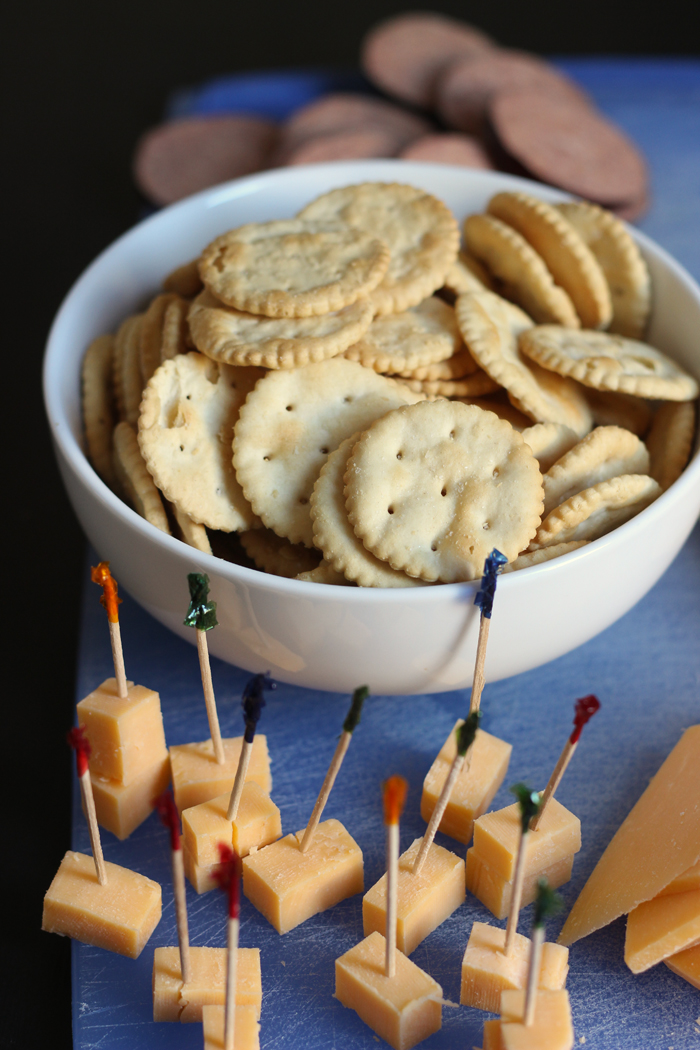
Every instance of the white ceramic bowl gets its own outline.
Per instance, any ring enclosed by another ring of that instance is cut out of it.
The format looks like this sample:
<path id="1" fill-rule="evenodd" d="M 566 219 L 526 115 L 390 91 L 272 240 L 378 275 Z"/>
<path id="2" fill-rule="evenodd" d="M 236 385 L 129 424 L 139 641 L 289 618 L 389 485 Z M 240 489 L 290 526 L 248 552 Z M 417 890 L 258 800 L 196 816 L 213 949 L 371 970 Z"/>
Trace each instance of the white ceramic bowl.
<path id="1" fill-rule="evenodd" d="M 79 364 L 87 344 L 100 333 L 114 330 L 126 314 L 142 307 L 171 269 L 195 256 L 215 235 L 246 222 L 293 216 L 301 206 L 331 188 L 369 180 L 403 182 L 423 187 L 446 202 L 460 221 L 467 213 L 483 209 L 492 194 L 503 189 L 526 189 L 547 200 L 566 199 L 556 191 L 508 175 L 436 165 L 385 160 L 328 164 L 271 171 L 213 188 L 166 209 L 131 230 L 100 255 L 75 284 L 58 313 L 48 340 L 44 376 L 46 405 L 61 473 L 77 516 L 100 557 L 109 559 L 117 579 L 144 608 L 182 637 L 192 641 L 194 632 L 182 624 L 188 601 L 187 572 L 208 572 L 221 626 L 208 636 L 212 653 L 251 672 L 268 670 L 278 679 L 307 687 L 346 692 L 366 681 L 376 694 L 403 694 L 451 690 L 470 686 L 478 631 L 478 611 L 473 604 L 477 583 L 414 589 L 371 589 L 324 586 L 271 576 L 205 555 L 155 529 L 116 497 L 94 472 L 82 451 Z M 608 535 L 560 559 L 500 578 L 490 633 L 486 672 L 491 681 L 525 671 L 566 653 L 606 628 L 635 604 L 664 572 L 689 534 L 700 508 L 700 457 L 698 453 L 679 480 L 649 508 Z M 634 233 L 653 274 L 653 312 L 649 339 L 700 379 L 700 289 L 678 263 L 645 236 Z"/>

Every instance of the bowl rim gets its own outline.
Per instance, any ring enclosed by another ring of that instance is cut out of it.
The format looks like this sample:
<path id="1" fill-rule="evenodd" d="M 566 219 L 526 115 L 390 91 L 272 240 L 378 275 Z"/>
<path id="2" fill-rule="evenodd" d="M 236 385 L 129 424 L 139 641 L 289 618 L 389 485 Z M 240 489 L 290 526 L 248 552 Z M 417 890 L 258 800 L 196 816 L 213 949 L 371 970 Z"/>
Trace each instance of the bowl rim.
<path id="1" fill-rule="evenodd" d="M 348 172 L 348 186 L 356 169 L 361 180 L 368 181 L 367 172 L 378 168 L 377 181 L 384 181 L 387 171 L 396 172 L 396 181 L 420 179 L 421 169 L 429 173 L 451 168 L 467 179 L 472 171 L 457 166 L 383 158 L 379 160 L 339 161 L 308 165 L 301 169 L 280 168 L 252 174 L 210 187 L 162 209 L 135 224 L 106 246 L 73 282 L 57 310 L 47 338 L 42 371 L 44 403 L 52 438 L 71 471 L 122 523 L 183 558 L 188 557 L 204 568 L 234 583 L 251 584 L 268 591 L 313 596 L 324 601 L 337 602 L 339 590 L 350 603 L 370 600 L 376 603 L 415 600 L 424 603 L 456 598 L 461 590 L 477 590 L 480 580 L 402 588 L 361 587 L 342 585 L 323 585 L 269 574 L 202 552 L 153 526 L 117 496 L 96 473 L 71 426 L 59 393 L 59 384 L 52 381 L 57 365 L 61 328 L 73 302 L 109 254 L 118 252 L 123 243 L 151 226 L 167 222 L 169 216 L 188 209 L 198 202 L 208 209 L 230 200 L 256 193 L 260 189 L 290 177 L 289 173 L 332 173 L 342 168 Z M 700 484 L 700 447 L 679 478 L 648 507 L 606 535 L 560 557 L 504 575 L 498 585 L 512 591 L 557 566 L 623 542 L 635 531 L 684 500 L 689 489 Z M 656 258 L 700 305 L 700 287 L 687 270 L 648 235 L 624 223 L 640 248 Z M 478 170 L 480 180 L 494 175 L 502 186 L 505 180 L 516 189 L 543 194 L 550 199 L 570 200 L 575 198 L 553 187 L 518 176 Z"/>

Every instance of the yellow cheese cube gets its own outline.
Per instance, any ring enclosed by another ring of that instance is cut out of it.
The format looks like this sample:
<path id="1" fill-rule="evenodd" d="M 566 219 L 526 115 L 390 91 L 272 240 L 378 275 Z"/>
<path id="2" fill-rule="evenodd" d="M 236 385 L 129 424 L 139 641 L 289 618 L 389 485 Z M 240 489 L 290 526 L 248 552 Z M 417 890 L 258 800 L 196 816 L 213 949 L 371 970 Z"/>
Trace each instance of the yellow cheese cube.
<path id="1" fill-rule="evenodd" d="M 128 682 L 128 696 L 123 699 L 118 696 L 116 679 L 110 678 L 77 704 L 78 723 L 85 726 L 86 734 L 91 746 L 90 767 L 91 773 L 128 785 L 166 755 L 166 748 L 159 694 L 151 689 Z"/>
<path id="2" fill-rule="evenodd" d="M 489 909 L 497 919 L 505 919 L 509 913 L 513 882 L 506 880 L 479 857 L 475 847 L 471 847 L 466 853 L 466 888 Z M 570 854 L 559 859 L 549 866 L 534 872 L 526 872 L 523 883 L 521 907 L 525 907 L 534 901 L 536 896 L 538 879 L 545 878 L 553 889 L 570 880 L 573 865 L 574 855 Z"/>
<path id="3" fill-rule="evenodd" d="M 673 880 L 657 894 L 657 897 L 665 896 L 681 892 L 700 889 L 700 858 L 696 863 L 692 865 Z"/>
<path id="4" fill-rule="evenodd" d="M 202 1022 L 202 1007 L 209 1005 L 225 1006 L 226 968 L 226 949 L 214 947 L 190 947 L 191 978 L 187 985 L 182 984 L 179 947 L 175 946 L 155 948 L 153 970 L 153 995 L 154 1021 Z M 260 1017 L 262 997 L 260 950 L 256 948 L 239 948 L 236 979 L 236 1006 L 249 1006 L 254 1009 L 256 1018 Z"/>
<path id="5" fill-rule="evenodd" d="M 335 961 L 335 997 L 345 1006 L 355 1010 L 361 1019 L 396 1050 L 408 1050 L 441 1028 L 442 987 L 398 950 L 396 954 L 396 973 L 390 978 L 385 976 L 385 939 L 380 933 L 374 932 Z"/>
<path id="6" fill-rule="evenodd" d="M 42 929 L 62 935 L 133 958 L 139 956 L 161 917 L 161 888 L 159 884 L 136 872 L 106 861 L 107 881 L 105 885 L 99 885 L 93 858 L 84 854 L 68 851 L 65 855 L 44 899 Z"/>
<path id="7" fill-rule="evenodd" d="M 305 853 L 301 852 L 300 845 L 305 828 L 294 835 L 288 835 L 243 859 L 243 890 L 246 896 L 280 933 L 288 932 L 307 919 L 362 891 L 364 887 L 362 851 L 340 822 L 330 818 L 318 825 L 311 844 Z"/>
<path id="8" fill-rule="evenodd" d="M 578 852 L 581 847 L 580 820 L 553 797 L 546 808 L 536 830 L 527 835 L 525 858 L 525 871 L 529 874 L 541 871 L 564 856 Z M 516 803 L 502 809 L 485 814 L 477 819 L 474 826 L 474 848 L 480 859 L 507 881 L 513 880 L 520 837 L 520 806 Z"/>
<path id="9" fill-rule="evenodd" d="M 459 907 L 466 897 L 464 860 L 435 843 L 431 844 L 420 875 L 415 876 L 412 870 L 422 839 L 418 838 L 399 858 L 397 897 L 397 947 L 406 955 L 410 955 L 426 936 L 436 928 Z M 385 936 L 386 916 L 386 873 L 363 897 L 363 929 L 365 936 L 376 930 Z"/>
<path id="10" fill-rule="evenodd" d="M 161 758 L 127 785 L 91 773 L 91 778 L 98 824 L 123 840 L 151 814 L 154 800 L 165 791 L 170 780 L 170 765 L 167 750 Z"/>
<path id="11" fill-rule="evenodd" d="M 455 784 L 445 812 L 439 826 L 439 830 L 465 844 L 471 842 L 474 820 L 487 810 L 504 779 L 508 766 L 512 749 L 511 745 L 479 729 L 464 766 Z M 421 815 L 428 824 L 456 753 L 456 741 L 455 730 L 464 722 L 460 718 L 441 749 L 424 780 L 421 802 Z"/>
<path id="12" fill-rule="evenodd" d="M 482 922 L 475 922 L 472 927 L 462 964 L 460 1004 L 491 1012 L 498 1012 L 500 1005 L 501 991 L 526 988 L 531 941 L 527 938 L 517 933 L 509 956 L 505 952 L 505 930 Z M 568 969 L 568 949 L 550 942 L 544 942 L 538 987 L 545 989 L 558 990 L 565 986 Z"/>
<path id="13" fill-rule="evenodd" d="M 226 818 L 230 796 L 229 792 L 182 812 L 182 824 L 184 841 L 194 861 L 199 865 L 212 865 L 220 862 L 218 846 L 222 841 L 235 849 L 241 857 L 247 856 L 253 846 L 259 848 L 272 842 L 281 835 L 281 823 L 280 812 L 277 806 L 257 783 L 249 781 L 244 784 L 236 819 L 233 823 Z"/>
<path id="14" fill-rule="evenodd" d="M 183 864 L 185 876 L 198 894 L 204 894 L 216 888 L 218 884 L 214 876 L 215 864 L 205 865 L 198 865 L 194 860 L 186 844 L 183 843 L 182 849 L 183 857 Z"/>
<path id="15" fill-rule="evenodd" d="M 664 960 L 665 964 L 675 973 L 690 983 L 691 985 L 700 990 L 700 945 L 697 945 L 669 957 Z"/>
<path id="16" fill-rule="evenodd" d="M 486 1023 L 484 1027 L 483 1050 L 573 1050 L 574 1036 L 568 992 L 563 989 L 555 991 L 539 991 L 537 995 L 534 1021 L 532 1025 L 526 1027 L 523 1022 L 525 991 L 506 991 L 502 993 L 500 1010 L 501 1014 L 500 1020 Z"/>
<path id="17" fill-rule="evenodd" d="M 236 1006 L 234 1022 L 234 1042 L 235 1050 L 259 1050 L 259 1034 L 260 1026 L 256 1018 L 255 1010 L 249 1006 Z M 225 1012 L 225 1006 L 203 1006 L 203 1021 L 204 1050 L 224 1050 Z"/>
<path id="18" fill-rule="evenodd" d="M 231 791 L 237 768 L 243 740 L 242 736 L 223 740 L 225 762 L 220 764 L 216 761 L 211 740 L 171 746 L 170 755 L 174 798 L 179 812 Z M 252 747 L 246 781 L 257 782 L 268 795 L 271 791 L 272 783 L 270 773 L 270 763 L 266 735 L 256 734 Z"/>
<path id="19" fill-rule="evenodd" d="M 667 957 L 690 947 L 700 940 L 700 890 L 695 890 L 655 898 L 639 905 L 628 915 L 625 942 L 625 961 L 633 973 L 641 973 Z"/>

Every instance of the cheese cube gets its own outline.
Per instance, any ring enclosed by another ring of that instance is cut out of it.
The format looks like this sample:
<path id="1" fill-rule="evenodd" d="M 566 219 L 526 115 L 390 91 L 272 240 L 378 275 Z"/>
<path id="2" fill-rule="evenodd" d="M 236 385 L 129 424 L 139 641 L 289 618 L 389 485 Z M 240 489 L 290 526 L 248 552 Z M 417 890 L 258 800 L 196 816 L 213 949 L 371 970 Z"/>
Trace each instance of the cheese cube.
<path id="1" fill-rule="evenodd" d="M 655 898 L 639 905 L 628 915 L 625 942 L 625 961 L 633 973 L 641 973 L 667 957 L 690 947 L 700 940 L 700 888 L 681 893 Z"/>
<path id="2" fill-rule="evenodd" d="M 665 964 L 675 973 L 687 981 L 694 987 L 700 990 L 700 944 L 668 957 L 664 960 Z"/>
<path id="3" fill-rule="evenodd" d="M 659 897 L 700 888 L 700 858 L 696 863 L 692 865 L 673 880 L 655 896 Z"/>
<path id="4" fill-rule="evenodd" d="M 471 842 L 474 821 L 487 810 L 504 779 L 508 766 L 512 749 L 511 745 L 479 729 L 461 772 L 455 783 L 451 796 L 439 826 L 439 830 L 465 844 Z M 464 722 L 459 719 L 425 777 L 421 801 L 421 815 L 428 824 L 456 753 L 456 743 L 455 730 Z"/>
<path id="5" fill-rule="evenodd" d="M 194 860 L 187 846 L 183 843 L 182 849 L 184 874 L 198 894 L 203 894 L 217 888 L 218 884 L 214 876 L 214 871 L 217 866 L 213 864 L 207 865 L 198 865 Z"/>
<path id="6" fill-rule="evenodd" d="M 160 761 L 166 753 L 166 748 L 159 694 L 151 689 L 128 682 L 127 697 L 123 699 L 118 696 L 116 679 L 110 678 L 77 704 L 78 723 L 85 726 L 86 734 L 91 746 L 90 769 L 92 773 L 126 785 L 132 782 Z"/>
<path id="7" fill-rule="evenodd" d="M 163 756 L 127 785 L 91 773 L 92 786 L 98 823 L 122 841 L 152 813 L 154 800 L 165 791 L 170 780 L 170 763 L 166 750 Z"/>
<path id="8" fill-rule="evenodd" d="M 174 798 L 179 812 L 212 799 L 232 790 L 243 741 L 242 737 L 223 739 L 225 761 L 221 764 L 217 763 L 211 740 L 171 746 L 170 756 Z M 268 795 L 271 790 L 270 763 L 266 735 L 256 734 L 252 747 L 246 781 L 257 782 Z"/>
<path id="9" fill-rule="evenodd" d="M 335 997 L 345 1006 L 355 1010 L 361 1019 L 379 1036 L 397 1050 L 407 1050 L 441 1028 L 442 987 L 398 950 L 396 954 L 396 971 L 394 977 L 385 977 L 385 938 L 375 931 L 339 958 L 335 962 Z"/>
<path id="10" fill-rule="evenodd" d="M 419 838 L 399 858 L 397 897 L 397 947 L 406 955 L 410 955 L 421 942 L 462 904 L 466 897 L 464 860 L 435 843 L 431 844 L 420 875 L 414 875 L 412 868 L 423 839 Z M 376 930 L 385 936 L 386 918 L 386 873 L 363 897 L 363 929 L 365 936 Z"/>
<path id="11" fill-rule="evenodd" d="M 510 955 L 505 954 L 505 930 L 482 922 L 475 922 L 472 927 L 462 964 L 460 1004 L 491 1012 L 498 1012 L 500 1005 L 501 991 L 526 988 L 531 943 L 529 938 L 516 934 Z M 557 990 L 565 986 L 568 969 L 568 950 L 559 945 L 544 941 L 538 988 Z"/>
<path id="12" fill-rule="evenodd" d="M 310 846 L 304 854 L 300 847 L 305 829 L 276 841 L 262 849 L 248 855 L 243 861 L 243 891 L 246 896 L 280 933 L 287 932 L 314 915 L 363 890 L 364 886 L 362 851 L 339 821 L 331 819 L 319 823 Z"/>
<path id="13" fill-rule="evenodd" d="M 259 1034 L 260 1026 L 257 1020 L 254 1008 L 249 1006 L 236 1006 L 234 1022 L 234 1042 L 235 1050 L 259 1050 Z M 203 1006 L 203 1021 L 204 1050 L 224 1050 L 225 1016 L 225 1006 Z"/>
<path id="14" fill-rule="evenodd" d="M 513 886 L 513 882 L 506 880 L 480 859 L 475 847 L 471 847 L 466 853 L 466 888 L 483 903 L 498 920 L 506 918 L 509 912 Z M 574 856 L 570 854 L 559 859 L 549 866 L 534 872 L 526 872 L 523 883 L 521 907 L 525 907 L 534 901 L 536 896 L 538 879 L 545 878 L 553 889 L 567 882 L 571 878 Z"/>
<path id="15" fill-rule="evenodd" d="M 548 804 L 536 830 L 527 836 L 525 859 L 526 875 L 542 871 L 563 857 L 579 852 L 581 845 L 580 820 L 558 802 L 556 798 L 552 798 Z M 502 809 L 485 814 L 477 819 L 474 828 L 474 850 L 479 858 L 506 881 L 513 881 L 520 837 L 520 806 L 516 803 Z"/>
<path id="16" fill-rule="evenodd" d="M 194 861 L 199 865 L 218 864 L 220 860 L 218 846 L 221 841 L 234 848 L 241 857 L 247 856 L 253 846 L 259 848 L 272 842 L 281 835 L 281 819 L 278 807 L 257 783 L 248 781 L 244 784 L 236 819 L 233 823 L 226 818 L 230 796 L 230 791 L 209 801 L 182 811 L 183 839 Z"/>
<path id="17" fill-rule="evenodd" d="M 107 884 L 99 885 L 93 858 L 84 854 L 68 851 L 64 857 L 44 899 L 42 929 L 65 936 L 137 959 L 161 918 L 161 888 L 159 884 L 136 872 L 106 861 Z"/>
<path id="18" fill-rule="evenodd" d="M 523 1022 L 525 991 L 506 991 L 502 993 L 500 1010 L 501 1014 L 500 1020 L 485 1023 L 484 1030 L 483 1050 L 573 1050 L 574 1036 L 568 992 L 563 989 L 555 991 L 540 990 L 537 995 L 534 1021 L 532 1025 L 526 1027 Z"/>
<path id="19" fill-rule="evenodd" d="M 225 948 L 211 947 L 190 947 L 192 975 L 187 985 L 182 983 L 179 950 L 177 946 L 155 948 L 153 970 L 153 997 L 154 1021 L 202 1022 L 202 1007 L 209 1005 L 225 1006 L 225 994 L 227 965 Z M 236 1006 L 249 1006 L 254 1009 L 256 1018 L 260 1017 L 262 997 L 260 950 L 256 948 L 239 948 L 236 979 Z"/>

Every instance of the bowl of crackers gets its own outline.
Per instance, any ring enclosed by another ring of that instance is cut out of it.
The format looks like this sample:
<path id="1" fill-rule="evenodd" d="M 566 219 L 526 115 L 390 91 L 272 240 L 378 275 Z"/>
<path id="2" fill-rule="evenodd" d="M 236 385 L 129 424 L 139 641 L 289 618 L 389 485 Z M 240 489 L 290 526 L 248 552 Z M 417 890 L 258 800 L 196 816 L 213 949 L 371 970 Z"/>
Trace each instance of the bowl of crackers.
<path id="1" fill-rule="evenodd" d="M 375 693 L 404 694 L 462 689 L 471 685 L 479 624 L 474 601 L 486 558 L 495 548 L 506 558 L 494 605 L 485 677 L 492 681 L 536 667 L 578 646 L 614 622 L 648 591 L 676 556 L 700 510 L 700 464 L 695 433 L 700 357 L 700 289 L 668 253 L 603 209 L 512 175 L 418 162 L 384 160 L 325 164 L 267 172 L 214 187 L 161 211 L 122 236 L 87 269 L 65 299 L 49 335 L 44 374 L 45 400 L 63 481 L 87 537 L 141 606 L 184 639 L 188 572 L 207 572 L 220 626 L 209 635 L 212 653 L 245 669 L 313 688 L 347 692 L 365 681 Z"/>

